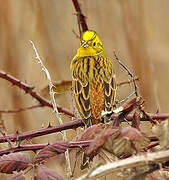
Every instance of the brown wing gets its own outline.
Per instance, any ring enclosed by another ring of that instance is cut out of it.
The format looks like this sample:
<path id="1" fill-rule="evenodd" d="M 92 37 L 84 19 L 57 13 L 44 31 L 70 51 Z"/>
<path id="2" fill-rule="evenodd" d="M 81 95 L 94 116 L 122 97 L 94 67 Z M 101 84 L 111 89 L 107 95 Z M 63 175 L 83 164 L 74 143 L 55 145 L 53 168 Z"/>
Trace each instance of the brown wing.
<path id="1" fill-rule="evenodd" d="M 112 65 L 111 60 L 110 60 L 106 58 L 105 61 L 105 68 L 107 68 L 103 71 L 105 72 L 103 77 L 104 81 L 105 95 L 105 110 L 108 111 L 112 111 L 112 110 L 115 105 L 116 91 L 117 87 L 116 86 L 116 80 L 114 71 Z"/>
<path id="2" fill-rule="evenodd" d="M 79 61 L 79 63 L 75 63 L 74 65 L 71 65 L 72 69 L 71 67 L 73 79 L 72 85 L 74 93 L 75 100 L 78 110 L 80 114 L 84 120 L 86 125 L 89 126 L 91 125 L 90 118 L 91 114 L 90 105 L 89 88 L 89 83 L 87 79 L 84 75 L 82 71 L 83 62 Z"/>

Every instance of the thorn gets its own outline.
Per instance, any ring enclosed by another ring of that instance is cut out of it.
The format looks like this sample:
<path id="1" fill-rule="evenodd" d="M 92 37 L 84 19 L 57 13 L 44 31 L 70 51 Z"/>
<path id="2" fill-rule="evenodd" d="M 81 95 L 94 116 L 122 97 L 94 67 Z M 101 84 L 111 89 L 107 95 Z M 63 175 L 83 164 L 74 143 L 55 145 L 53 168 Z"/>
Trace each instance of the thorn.
<path id="1" fill-rule="evenodd" d="M 77 128 L 75 127 L 76 128 L 71 128 L 76 131 Z"/>
<path id="2" fill-rule="evenodd" d="M 48 128 L 52 127 L 52 125 L 50 123 L 49 121 Z"/>
<path id="3" fill-rule="evenodd" d="M 159 112 L 159 108 L 157 108 L 156 113 L 157 115 Z"/>
<path id="4" fill-rule="evenodd" d="M 35 153 L 36 153 L 37 150 L 31 150 Z"/>
<path id="5" fill-rule="evenodd" d="M 18 129 L 15 134 L 18 135 L 20 134 Z"/>

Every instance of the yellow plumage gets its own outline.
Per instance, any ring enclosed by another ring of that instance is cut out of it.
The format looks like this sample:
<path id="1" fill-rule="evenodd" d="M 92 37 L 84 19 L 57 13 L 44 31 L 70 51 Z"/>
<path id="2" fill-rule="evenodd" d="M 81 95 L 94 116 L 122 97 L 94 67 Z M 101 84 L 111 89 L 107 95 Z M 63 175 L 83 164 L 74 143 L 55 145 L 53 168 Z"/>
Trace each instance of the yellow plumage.
<path id="1" fill-rule="evenodd" d="M 85 125 L 88 126 L 99 123 L 101 120 L 101 113 L 104 109 L 104 111 L 111 111 L 115 102 L 116 90 L 116 85 L 115 76 L 111 60 L 106 56 L 104 48 L 100 40 L 98 35 L 93 31 L 86 31 L 83 35 L 81 40 L 81 44 L 77 51 L 77 53 L 73 59 L 70 66 L 73 80 L 73 83 L 72 83 L 75 100 L 78 110 L 81 116 L 84 120 Z"/>

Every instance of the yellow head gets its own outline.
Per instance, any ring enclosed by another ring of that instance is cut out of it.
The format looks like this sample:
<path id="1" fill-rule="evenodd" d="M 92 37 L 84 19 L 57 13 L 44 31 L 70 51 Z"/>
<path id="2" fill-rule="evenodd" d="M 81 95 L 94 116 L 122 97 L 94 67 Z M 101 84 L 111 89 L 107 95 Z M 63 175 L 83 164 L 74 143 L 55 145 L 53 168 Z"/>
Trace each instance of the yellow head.
<path id="1" fill-rule="evenodd" d="M 104 48 L 101 41 L 100 40 L 100 39 L 96 32 L 92 31 L 86 31 L 82 36 L 81 43 L 80 47 L 79 47 L 77 52 L 77 56 L 83 57 L 87 56 L 91 56 L 100 55 L 104 53 Z"/>

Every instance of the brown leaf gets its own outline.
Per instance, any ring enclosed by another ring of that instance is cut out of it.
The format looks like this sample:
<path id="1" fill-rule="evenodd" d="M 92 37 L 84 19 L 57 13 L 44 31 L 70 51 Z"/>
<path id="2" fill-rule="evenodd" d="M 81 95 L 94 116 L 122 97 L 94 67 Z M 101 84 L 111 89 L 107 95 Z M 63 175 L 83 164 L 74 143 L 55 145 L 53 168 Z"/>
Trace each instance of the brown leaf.
<path id="1" fill-rule="evenodd" d="M 119 134 L 115 136 L 115 134 L 112 134 L 105 143 L 104 146 L 104 148 L 118 157 L 128 155 L 135 154 L 142 149 L 148 146 L 149 142 L 149 139 L 142 133 L 136 129 L 132 127 L 127 127 L 122 129 L 121 129 Z"/>
<path id="2" fill-rule="evenodd" d="M 20 173 L 15 175 L 14 175 L 8 178 L 8 180 L 25 180 L 25 178 L 22 173 Z"/>
<path id="3" fill-rule="evenodd" d="M 66 80 L 62 80 L 64 81 L 56 82 L 52 83 L 54 84 L 54 90 L 56 94 L 57 95 L 66 93 L 66 91 L 67 91 L 71 88 L 72 84 L 72 81 Z M 46 87 L 41 90 L 41 95 L 46 98 L 49 98 L 49 86 Z"/>
<path id="4" fill-rule="evenodd" d="M 7 155 L 3 155 L 0 159 L 0 171 L 1 173 L 5 173 L 9 174 L 13 172 L 14 171 L 20 172 L 18 171 L 26 169 L 29 165 L 29 161 L 30 163 L 28 155 L 24 153 L 20 153 L 20 152 L 18 153 L 11 153 Z"/>
<path id="5" fill-rule="evenodd" d="M 80 138 L 78 138 L 78 141 L 82 141 L 94 139 L 97 135 L 99 135 L 102 130 L 106 127 L 105 124 L 99 123 L 101 124 L 98 124 L 91 126 L 85 130 L 82 134 Z"/>
<path id="6" fill-rule="evenodd" d="M 166 120 L 162 122 L 158 125 L 154 125 L 153 128 L 153 132 L 156 136 L 157 134 L 158 140 L 159 138 L 161 148 L 169 147 L 169 119 Z"/>
<path id="7" fill-rule="evenodd" d="M 37 168 L 37 175 L 36 180 L 63 180 L 63 178 L 54 171 L 50 169 L 43 165 L 39 165 Z"/>
<path id="8" fill-rule="evenodd" d="M 88 147 L 86 152 L 84 153 L 88 155 L 86 156 L 90 156 L 91 159 L 98 153 L 101 147 L 103 147 L 103 146 L 110 136 L 118 136 L 120 132 L 119 129 L 120 128 L 114 127 L 116 128 L 108 127 L 109 128 L 102 129 L 102 130 L 94 139 L 91 143 L 89 147 Z"/>
<path id="9" fill-rule="evenodd" d="M 68 143 L 63 141 L 58 142 L 53 144 L 51 144 L 47 146 L 36 154 L 34 158 L 34 162 L 33 160 L 34 163 L 38 163 L 44 160 L 54 156 L 58 154 L 63 153 L 67 150 L 68 146 Z"/>
<path id="10" fill-rule="evenodd" d="M 141 104 L 142 99 L 139 97 L 136 98 L 136 97 L 132 99 L 131 99 L 124 104 L 126 105 L 124 105 L 122 110 L 117 117 L 113 120 L 112 125 L 115 126 L 119 126 L 120 124 L 128 114 L 132 112 L 137 106 Z"/>
<path id="11" fill-rule="evenodd" d="M 142 135 L 140 131 L 135 128 L 131 127 L 125 127 L 127 128 L 123 128 L 121 131 L 121 133 L 123 137 L 128 139 L 131 140 L 141 140 L 142 139 Z"/>
<path id="12" fill-rule="evenodd" d="M 100 148 L 104 143 L 104 136 L 102 139 L 101 135 L 102 131 L 103 131 L 109 127 L 109 124 L 105 124 L 99 123 L 100 124 L 93 125 L 87 128 L 77 140 L 78 141 L 80 141 L 93 140 L 89 147 L 87 147 L 83 148 L 84 151 L 86 155 L 90 157 L 91 160 L 96 154 L 97 154 L 100 149 Z"/>

